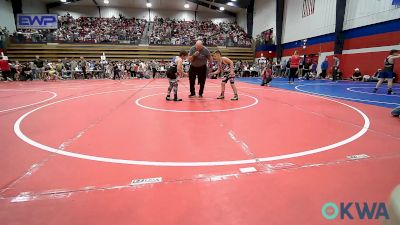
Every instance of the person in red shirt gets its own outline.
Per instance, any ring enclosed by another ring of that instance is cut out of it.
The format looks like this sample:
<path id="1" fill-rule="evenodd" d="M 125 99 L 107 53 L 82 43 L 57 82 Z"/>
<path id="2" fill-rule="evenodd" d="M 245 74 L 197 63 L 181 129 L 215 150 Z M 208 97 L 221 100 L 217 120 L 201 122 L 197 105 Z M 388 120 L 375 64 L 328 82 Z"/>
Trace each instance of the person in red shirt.
<path id="1" fill-rule="evenodd" d="M 271 64 L 269 64 L 263 69 L 262 74 L 262 79 L 261 86 L 269 86 L 269 84 L 272 80 L 272 71 L 271 67 L 272 68 Z"/>
<path id="2" fill-rule="evenodd" d="M 1 59 L 0 62 L 0 69 L 2 73 L 2 75 L 5 80 L 8 80 L 11 81 L 15 79 L 11 76 L 11 70 L 10 66 L 8 62 L 8 60 Z"/>
<path id="3" fill-rule="evenodd" d="M 289 80 L 289 84 L 291 83 L 291 79 L 293 80 L 292 83 L 294 83 L 294 80 L 296 76 L 299 66 L 301 58 L 300 57 L 297 51 L 296 50 L 292 56 L 291 55 L 290 62 L 290 67 Z"/>

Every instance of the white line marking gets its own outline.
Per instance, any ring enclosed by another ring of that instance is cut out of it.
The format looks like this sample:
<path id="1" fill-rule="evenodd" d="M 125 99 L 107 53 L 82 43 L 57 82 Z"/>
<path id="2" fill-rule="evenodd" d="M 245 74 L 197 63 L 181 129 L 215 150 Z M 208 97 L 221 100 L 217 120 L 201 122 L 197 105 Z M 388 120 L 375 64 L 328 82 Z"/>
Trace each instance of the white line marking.
<path id="1" fill-rule="evenodd" d="M 161 183 L 162 181 L 162 177 L 154 177 L 156 178 L 151 178 L 137 179 L 133 180 L 130 185 L 132 186 L 137 185 L 150 184 L 157 183 Z"/>
<path id="2" fill-rule="evenodd" d="M 352 160 L 362 159 L 369 158 L 370 156 L 366 154 L 359 154 L 357 155 L 352 155 L 345 157 Z"/>
<path id="3" fill-rule="evenodd" d="M 306 93 L 313 95 L 321 96 L 326 97 L 337 98 L 347 100 L 357 101 L 366 102 L 379 103 L 393 105 L 400 105 L 400 104 L 397 103 L 387 102 L 378 101 L 361 99 L 344 97 L 337 96 L 324 94 L 316 93 L 317 92 L 306 91 L 299 88 L 299 87 L 308 86 L 325 85 L 337 85 L 335 84 L 306 84 L 304 85 L 299 85 L 295 86 L 295 89 L 301 92 Z"/>
<path id="4" fill-rule="evenodd" d="M 71 193 L 50 193 L 43 195 L 34 195 L 33 193 L 27 192 L 22 192 L 17 196 L 13 198 L 12 198 L 10 202 L 13 203 L 25 202 L 37 200 L 52 199 L 56 199 L 67 198 L 71 196 L 73 194 Z"/>
<path id="5" fill-rule="evenodd" d="M 209 181 L 216 181 L 227 180 L 233 178 L 233 177 L 237 178 L 240 176 L 237 174 L 228 174 L 224 175 L 217 175 L 211 176 L 209 177 Z"/>
<path id="6" fill-rule="evenodd" d="M 140 101 L 146 98 L 158 95 L 165 95 L 165 93 L 156 93 L 158 94 L 153 94 L 141 97 L 135 101 L 135 104 L 143 108 L 151 110 L 168 112 L 185 113 L 208 113 L 223 112 L 239 110 L 248 108 L 254 106 L 259 103 L 258 99 L 252 96 L 245 94 L 241 93 L 240 95 L 242 96 L 246 96 L 251 98 L 255 101 L 252 104 L 240 107 L 233 108 L 227 109 L 206 110 L 180 110 L 168 109 L 164 109 L 146 106 L 140 103 Z"/>
<path id="7" fill-rule="evenodd" d="M 239 172 L 246 173 L 255 172 L 258 170 L 254 167 L 245 167 L 247 168 L 242 168 L 238 169 L 241 171 Z"/>
<path id="8" fill-rule="evenodd" d="M 33 90 L 26 90 L 8 89 L 2 89 L 1 91 L 23 91 L 21 92 L 27 91 L 40 92 L 47 93 L 51 93 L 53 96 L 44 100 L 34 103 L 21 106 L 7 109 L 0 110 L 0 113 L 5 112 L 6 112 L 23 108 L 39 104 L 49 101 L 57 97 L 57 93 L 51 91 Z"/>
<path id="9" fill-rule="evenodd" d="M 237 138 L 235 133 L 231 130 L 230 131 L 229 129 L 228 134 L 232 140 L 240 146 L 242 150 L 247 156 L 251 158 L 255 158 L 255 157 L 254 153 L 251 152 L 248 146 L 244 141 L 240 140 Z"/>
<path id="10" fill-rule="evenodd" d="M 253 159 L 243 160 L 221 161 L 185 162 L 171 162 L 149 161 L 128 160 L 122 159 L 100 157 L 70 152 L 48 146 L 35 141 L 26 136 L 21 130 L 21 124 L 24 119 L 31 114 L 43 108 L 59 103 L 75 99 L 104 94 L 114 93 L 134 90 L 138 89 L 127 89 L 123 90 L 118 90 L 95 93 L 79 96 L 69 98 L 57 101 L 41 106 L 30 111 L 21 116 L 14 124 L 14 132 L 20 139 L 33 146 L 46 151 L 66 156 L 89 160 L 112 163 L 134 165 L 157 166 L 182 167 L 218 166 L 232 165 L 249 164 L 286 159 L 305 156 L 330 150 L 347 144 L 354 141 L 364 135 L 368 130 L 370 126 L 370 120 L 362 111 L 352 106 L 333 99 L 314 95 L 297 92 L 281 90 L 276 90 L 282 92 L 289 92 L 295 94 L 301 94 L 334 102 L 352 109 L 362 116 L 364 123 L 360 131 L 346 139 L 333 144 L 300 152 L 275 156 Z M 274 91 L 274 89 L 268 89 Z"/>
<path id="11" fill-rule="evenodd" d="M 384 96 L 391 97 L 400 97 L 400 96 L 396 95 L 392 95 L 384 94 L 373 93 L 362 91 L 353 90 L 353 89 L 358 88 L 367 88 L 365 87 L 350 87 L 345 89 L 351 92 L 360 93 L 372 95 Z"/>

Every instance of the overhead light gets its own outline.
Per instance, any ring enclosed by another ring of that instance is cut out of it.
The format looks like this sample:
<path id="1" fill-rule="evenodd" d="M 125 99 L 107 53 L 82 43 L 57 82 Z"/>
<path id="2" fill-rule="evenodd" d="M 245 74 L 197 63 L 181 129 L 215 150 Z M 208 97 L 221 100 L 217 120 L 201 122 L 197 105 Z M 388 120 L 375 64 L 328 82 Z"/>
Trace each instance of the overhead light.
<path id="1" fill-rule="evenodd" d="M 150 8 L 151 6 L 152 8 L 152 3 L 151 2 L 147 2 L 146 5 L 146 7 Z"/>
<path id="2" fill-rule="evenodd" d="M 228 2 L 227 5 L 232 6 L 234 6 L 233 2 Z"/>
<path id="3" fill-rule="evenodd" d="M 105 5 L 106 4 L 109 4 L 109 0 L 104 0 Z"/>
<path id="4" fill-rule="evenodd" d="M 226 8 L 223 7 L 220 7 L 219 10 L 222 11 Z"/>
<path id="5" fill-rule="evenodd" d="M 63 3 L 66 3 L 67 0 L 59 0 Z"/>
<path id="6" fill-rule="evenodd" d="M 184 8 L 189 8 L 189 4 L 187 3 L 185 3 L 184 6 Z"/>
<path id="7" fill-rule="evenodd" d="M 232 2 L 236 2 L 236 0 L 231 0 Z"/>

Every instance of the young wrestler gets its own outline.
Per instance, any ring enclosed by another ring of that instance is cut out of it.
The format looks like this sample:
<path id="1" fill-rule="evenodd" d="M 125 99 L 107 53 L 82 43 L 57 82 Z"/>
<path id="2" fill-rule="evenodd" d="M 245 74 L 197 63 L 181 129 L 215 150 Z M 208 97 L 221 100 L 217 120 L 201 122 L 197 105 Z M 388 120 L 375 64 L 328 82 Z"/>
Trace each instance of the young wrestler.
<path id="1" fill-rule="evenodd" d="M 379 80 L 376 86 L 373 91 L 375 94 L 380 86 L 381 86 L 385 79 L 387 80 L 388 84 L 387 83 L 388 89 L 387 94 L 391 95 L 392 93 L 392 88 L 394 76 L 394 65 L 395 59 L 396 59 L 400 58 L 400 56 L 398 52 L 398 50 L 392 50 L 389 52 L 389 56 L 385 59 L 384 63 L 384 67 L 383 71 L 379 74 L 378 78 Z"/>
<path id="2" fill-rule="evenodd" d="M 173 90 L 174 92 L 174 101 L 182 101 L 182 99 L 179 99 L 177 95 L 178 89 L 178 75 L 182 77 L 183 76 L 188 76 L 188 74 L 184 72 L 183 67 L 183 61 L 186 60 L 186 59 L 188 55 L 187 51 L 183 50 L 182 50 L 172 63 L 171 67 L 167 70 L 166 74 L 169 81 L 169 85 L 167 94 L 166 98 L 167 102 L 172 100 L 170 96 L 171 91 Z"/>
<path id="3" fill-rule="evenodd" d="M 233 100 L 238 100 L 238 96 L 236 87 L 234 83 L 235 74 L 234 71 L 234 65 L 232 61 L 228 58 L 226 57 L 222 57 L 222 53 L 218 50 L 213 53 L 213 58 L 216 62 L 217 60 L 218 69 L 214 72 L 210 73 L 209 76 L 213 76 L 215 74 L 219 74 L 219 73 L 223 74 L 224 78 L 221 84 L 221 95 L 216 99 L 224 99 L 225 86 L 228 81 L 229 80 L 234 93 L 234 97 L 230 99 Z"/>

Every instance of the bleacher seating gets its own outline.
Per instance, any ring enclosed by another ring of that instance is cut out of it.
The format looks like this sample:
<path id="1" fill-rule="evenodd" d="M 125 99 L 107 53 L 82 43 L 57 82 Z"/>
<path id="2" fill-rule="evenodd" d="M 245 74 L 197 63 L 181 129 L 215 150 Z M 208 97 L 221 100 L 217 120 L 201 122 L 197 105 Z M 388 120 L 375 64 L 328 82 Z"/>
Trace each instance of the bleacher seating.
<path id="1" fill-rule="evenodd" d="M 99 60 L 104 51 L 108 60 L 126 60 L 130 59 L 151 60 L 169 60 L 174 56 L 178 55 L 179 51 L 183 49 L 189 50 L 190 46 L 144 46 L 108 44 L 80 44 L 11 44 L 8 46 L 7 53 L 8 57 L 13 61 L 17 60 L 23 62 L 33 60 L 37 54 L 42 58 L 47 59 L 51 61 L 55 61 L 59 59 L 69 58 L 78 58 L 82 56 L 88 59 Z M 223 54 L 233 60 L 252 61 L 254 60 L 254 53 L 252 48 L 234 47 L 229 47 L 220 49 Z M 216 47 L 208 47 L 212 51 L 217 49 Z"/>

